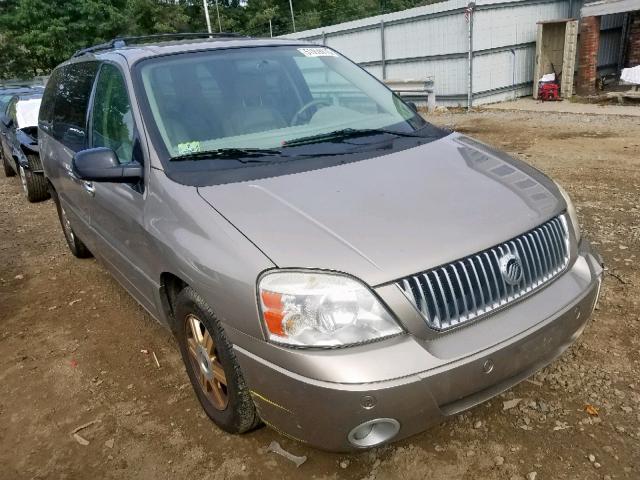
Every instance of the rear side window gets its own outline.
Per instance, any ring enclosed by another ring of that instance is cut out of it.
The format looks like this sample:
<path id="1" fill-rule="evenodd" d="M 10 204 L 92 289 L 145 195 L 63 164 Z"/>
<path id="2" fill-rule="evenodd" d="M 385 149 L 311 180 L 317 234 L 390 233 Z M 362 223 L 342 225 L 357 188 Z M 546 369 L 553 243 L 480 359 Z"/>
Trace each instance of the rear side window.
<path id="1" fill-rule="evenodd" d="M 52 72 L 44 92 L 41 106 L 39 114 L 39 126 L 45 131 L 49 132 L 52 125 L 54 110 L 56 90 L 57 83 L 59 82 L 60 76 L 60 70 L 58 68 Z"/>
<path id="2" fill-rule="evenodd" d="M 87 108 L 93 84 L 98 67 L 98 62 L 83 62 L 64 66 L 59 69 L 59 77 L 55 85 L 55 102 L 53 112 L 53 118 L 52 133 L 55 138 L 73 151 L 78 151 L 84 148 L 86 143 L 86 120 Z"/>

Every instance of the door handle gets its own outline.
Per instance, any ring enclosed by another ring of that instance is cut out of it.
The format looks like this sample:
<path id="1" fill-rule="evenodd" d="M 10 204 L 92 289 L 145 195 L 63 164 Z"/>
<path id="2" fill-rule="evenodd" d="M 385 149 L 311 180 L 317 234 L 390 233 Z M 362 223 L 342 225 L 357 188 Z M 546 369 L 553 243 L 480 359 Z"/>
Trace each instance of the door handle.
<path id="1" fill-rule="evenodd" d="M 86 192 L 91 196 L 95 196 L 95 188 L 92 182 L 85 182 L 87 181 L 83 182 L 83 187 Z"/>

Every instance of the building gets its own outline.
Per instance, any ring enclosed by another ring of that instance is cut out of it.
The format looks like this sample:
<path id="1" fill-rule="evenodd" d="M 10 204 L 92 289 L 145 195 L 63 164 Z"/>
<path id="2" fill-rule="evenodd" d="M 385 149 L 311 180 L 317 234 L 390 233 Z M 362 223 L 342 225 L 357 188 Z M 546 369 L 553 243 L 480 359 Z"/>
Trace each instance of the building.
<path id="1" fill-rule="evenodd" d="M 624 67 L 631 67 L 640 65 L 640 0 L 597 0 L 595 1 L 587 1 L 580 10 L 578 62 L 577 63 L 578 71 L 576 85 L 578 95 L 591 95 L 596 93 L 597 83 L 599 74 L 598 61 L 599 53 L 602 48 L 601 40 L 604 22 L 615 16 L 622 17 L 620 28 L 615 32 L 618 37 L 618 61 L 615 69 L 617 73 Z"/>

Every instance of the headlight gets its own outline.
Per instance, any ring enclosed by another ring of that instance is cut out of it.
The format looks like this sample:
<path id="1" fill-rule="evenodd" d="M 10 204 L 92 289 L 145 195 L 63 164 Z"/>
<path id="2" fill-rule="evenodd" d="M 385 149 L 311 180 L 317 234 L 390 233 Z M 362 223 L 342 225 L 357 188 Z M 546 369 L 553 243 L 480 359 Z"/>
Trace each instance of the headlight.
<path id="1" fill-rule="evenodd" d="M 576 240 L 576 243 L 579 243 L 581 239 L 581 234 L 576 211 L 574 206 L 568 194 L 561 185 L 555 182 L 557 187 L 565 201 L 567 205 L 567 213 L 569 216 L 571 223 L 573 227 Z"/>
<path id="2" fill-rule="evenodd" d="M 270 340 L 284 344 L 309 347 L 330 347 L 357 344 L 398 334 L 403 331 L 385 308 L 365 285 L 347 276 L 322 272 L 304 272 L 283 271 L 265 274 L 259 281 L 258 290 L 262 316 Z"/>

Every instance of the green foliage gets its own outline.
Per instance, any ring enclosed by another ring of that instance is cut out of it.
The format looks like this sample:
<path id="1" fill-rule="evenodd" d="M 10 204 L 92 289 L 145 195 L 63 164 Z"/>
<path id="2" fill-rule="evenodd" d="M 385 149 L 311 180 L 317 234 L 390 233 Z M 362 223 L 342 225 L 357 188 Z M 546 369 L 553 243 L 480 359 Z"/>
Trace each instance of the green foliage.
<path id="1" fill-rule="evenodd" d="M 0 0 L 0 78 L 28 78 L 35 75 L 47 74 L 58 64 L 67 59 L 77 50 L 123 35 L 140 35 L 171 32 L 206 31 L 202 0 Z M 297 30 L 310 29 L 425 4 L 438 0 L 293 0 Z M 271 22 L 274 36 L 292 32 L 292 26 L 289 0 L 218 0 L 221 29 L 257 36 L 270 36 L 269 19 Z M 215 32 L 219 29 L 215 0 L 208 0 L 212 27 Z"/>

